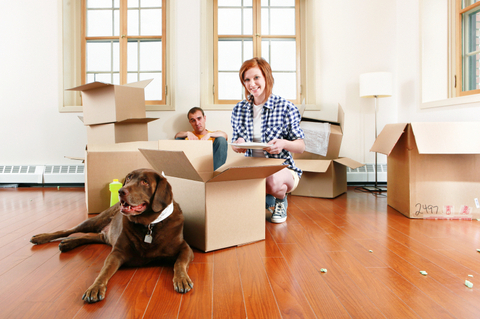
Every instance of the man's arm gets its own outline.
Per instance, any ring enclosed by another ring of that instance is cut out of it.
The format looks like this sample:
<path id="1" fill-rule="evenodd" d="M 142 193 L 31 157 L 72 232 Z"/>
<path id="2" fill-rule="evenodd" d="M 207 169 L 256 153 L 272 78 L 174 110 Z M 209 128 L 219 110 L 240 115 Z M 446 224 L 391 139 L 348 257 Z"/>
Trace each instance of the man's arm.
<path id="1" fill-rule="evenodd" d="M 222 131 L 218 130 L 218 131 L 211 132 L 207 134 L 202 137 L 202 140 L 207 140 L 212 137 L 215 138 L 220 137 L 224 137 L 228 142 L 228 137 L 226 133 Z"/>
<path id="2" fill-rule="evenodd" d="M 175 136 L 175 140 L 177 138 L 188 138 L 188 140 L 198 140 L 198 139 L 192 132 L 188 131 L 180 131 L 182 132 L 178 132 Z"/>

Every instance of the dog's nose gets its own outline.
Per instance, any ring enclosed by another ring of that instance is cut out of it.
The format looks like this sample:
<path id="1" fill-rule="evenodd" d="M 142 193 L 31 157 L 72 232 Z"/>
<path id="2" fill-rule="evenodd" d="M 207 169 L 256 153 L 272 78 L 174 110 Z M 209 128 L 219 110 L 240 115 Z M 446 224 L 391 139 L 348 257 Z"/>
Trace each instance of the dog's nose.
<path id="1" fill-rule="evenodd" d="M 124 188 L 121 188 L 118 192 L 120 196 L 124 196 L 128 195 L 128 190 Z"/>

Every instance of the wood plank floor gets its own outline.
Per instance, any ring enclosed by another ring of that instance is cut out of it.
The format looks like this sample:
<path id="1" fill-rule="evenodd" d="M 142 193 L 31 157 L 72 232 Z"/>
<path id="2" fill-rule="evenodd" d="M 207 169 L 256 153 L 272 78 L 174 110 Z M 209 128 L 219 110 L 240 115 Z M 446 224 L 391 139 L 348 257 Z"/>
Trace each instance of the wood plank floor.
<path id="1" fill-rule="evenodd" d="M 106 299 L 96 304 L 86 304 L 80 299 L 101 269 L 110 247 L 99 244 L 79 247 L 67 253 L 60 253 L 56 243 L 34 246 L 29 243 L 31 235 L 72 227 L 87 218 L 83 188 L 21 188 L 0 190 L 0 318 L 262 318 L 480 318 L 480 241 L 480 221 L 466 221 L 410 220 L 386 205 L 386 197 L 378 197 L 349 188 L 347 193 L 334 200 L 289 196 L 288 221 L 280 225 L 266 223 L 266 241 L 207 253 L 195 251 L 195 259 L 188 271 L 195 285 L 192 291 L 184 295 L 174 292 L 172 282 L 173 272 L 170 264 L 158 264 L 140 268 L 121 268 L 109 282 Z M 475 284 L 471 289 L 465 286 L 465 279 Z M 420 274 L 421 270 L 428 272 L 427 277 Z"/>

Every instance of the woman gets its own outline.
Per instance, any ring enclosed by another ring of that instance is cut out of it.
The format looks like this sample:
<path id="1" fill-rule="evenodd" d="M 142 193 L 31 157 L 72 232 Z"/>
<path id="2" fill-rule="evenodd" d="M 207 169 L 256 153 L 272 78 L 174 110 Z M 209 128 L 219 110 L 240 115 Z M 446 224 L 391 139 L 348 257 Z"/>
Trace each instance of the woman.
<path id="1" fill-rule="evenodd" d="M 285 159 L 284 164 L 286 168 L 270 176 L 266 180 L 267 208 L 275 206 L 270 220 L 275 223 L 283 223 L 287 217 L 287 193 L 292 191 L 297 187 L 302 171 L 296 167 L 291 153 L 302 153 L 305 148 L 303 131 L 299 125 L 301 117 L 297 108 L 294 104 L 279 96 L 272 94 L 272 90 L 274 82 L 270 65 L 262 58 L 254 58 L 244 62 L 239 73 L 240 79 L 245 89 L 245 95 L 247 99 L 240 102 L 233 109 L 231 121 L 233 132 L 232 142 L 237 143 L 252 142 L 269 143 L 269 147 L 262 149 L 245 149 L 233 146 L 233 150 L 238 153 L 243 153 L 247 156 L 278 158 Z"/>

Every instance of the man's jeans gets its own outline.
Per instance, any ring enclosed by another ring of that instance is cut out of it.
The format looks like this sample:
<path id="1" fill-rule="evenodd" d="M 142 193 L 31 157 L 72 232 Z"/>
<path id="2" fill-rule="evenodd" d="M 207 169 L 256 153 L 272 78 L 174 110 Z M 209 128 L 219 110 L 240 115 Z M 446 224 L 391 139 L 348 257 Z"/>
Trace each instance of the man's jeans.
<path id="1" fill-rule="evenodd" d="M 227 158 L 228 144 L 225 138 L 223 137 L 216 137 L 214 141 L 213 142 L 213 158 L 214 170 L 215 170 L 224 164 Z M 183 140 L 186 138 L 175 138 L 178 140 Z"/>

